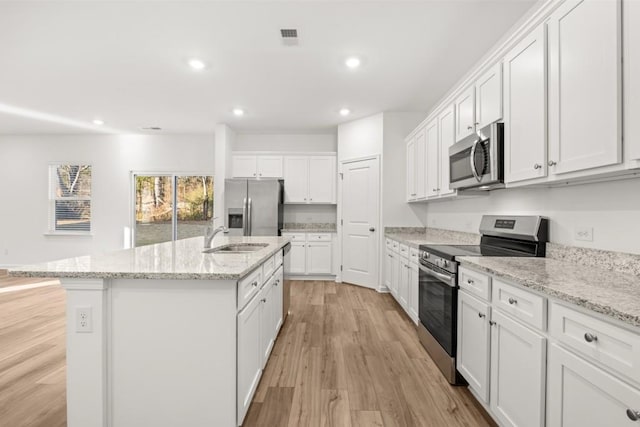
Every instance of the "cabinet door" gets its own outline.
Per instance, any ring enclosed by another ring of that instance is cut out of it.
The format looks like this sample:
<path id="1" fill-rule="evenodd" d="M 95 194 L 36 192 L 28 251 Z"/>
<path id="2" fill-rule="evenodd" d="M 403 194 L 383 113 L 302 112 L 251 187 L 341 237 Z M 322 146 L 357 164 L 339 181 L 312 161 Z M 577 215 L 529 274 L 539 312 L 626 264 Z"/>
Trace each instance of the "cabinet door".
<path id="1" fill-rule="evenodd" d="M 393 268 L 392 264 L 393 254 L 390 249 L 386 249 L 385 264 L 385 285 L 387 289 L 391 290 L 391 285 L 393 274 Z"/>
<path id="2" fill-rule="evenodd" d="M 620 95 L 621 81 L 621 60 L 620 1 L 601 1 L 567 0 L 551 15 L 548 22 L 549 52 L 549 174 L 559 174 L 619 163 L 621 159 L 621 99 Z"/>
<path id="3" fill-rule="evenodd" d="M 457 369 L 467 381 L 469 385 L 485 403 L 489 403 L 489 376 L 490 346 L 489 305 L 464 292 L 459 292 L 458 305 L 457 340 Z"/>
<path id="4" fill-rule="evenodd" d="M 291 242 L 291 249 L 289 254 L 289 258 L 288 273 L 295 274 L 306 274 L 306 242 L 297 242 L 293 241 L 295 242 Z"/>
<path id="5" fill-rule="evenodd" d="M 640 2 L 633 0 L 626 0 L 623 2 L 624 14 L 624 24 L 623 45 L 625 49 L 624 68 L 624 94 L 625 104 L 624 113 L 625 117 L 624 124 L 624 143 L 627 148 L 625 154 L 627 160 L 640 160 L 640 120 L 637 119 L 640 117 L 640 24 Z"/>
<path id="6" fill-rule="evenodd" d="M 532 427 L 543 427 L 545 419 L 544 415 L 545 407 L 546 339 L 538 334 L 494 309 L 491 314 L 493 323 L 491 338 L 491 376 L 490 393 L 491 409 L 494 415 L 498 417 L 500 424 L 505 426 Z"/>
<path id="7" fill-rule="evenodd" d="M 257 167 L 258 177 L 267 178 L 283 178 L 283 156 L 258 156 L 257 161 Z"/>
<path id="8" fill-rule="evenodd" d="M 232 155 L 232 176 L 235 178 L 252 178 L 257 177 L 257 156 L 253 155 Z"/>
<path id="9" fill-rule="evenodd" d="M 274 301 L 273 312 L 273 322 L 274 330 L 273 332 L 274 342 L 283 323 L 284 286 L 284 278 L 283 269 L 281 265 L 274 275 L 274 282 L 273 297 Z"/>
<path id="10" fill-rule="evenodd" d="M 285 203 L 307 203 L 308 193 L 308 180 L 309 174 L 308 161 L 308 157 L 304 156 L 284 156 L 284 181 Z"/>
<path id="11" fill-rule="evenodd" d="M 510 51 L 504 59 L 505 77 L 505 141 L 504 152 L 505 182 L 509 183 L 547 176 L 547 139 L 546 58 L 546 40 L 544 23 L 542 24 Z"/>
<path id="12" fill-rule="evenodd" d="M 501 119 L 503 110 L 502 107 L 503 98 L 502 89 L 503 84 L 502 79 L 502 63 L 500 62 L 495 65 L 481 77 L 477 80 L 475 85 L 476 101 L 475 121 L 477 126 L 481 128 Z"/>
<path id="13" fill-rule="evenodd" d="M 398 301 L 401 306 L 408 312 L 409 286 L 409 263 L 405 258 L 400 258 L 400 266 L 398 288 Z"/>
<path id="14" fill-rule="evenodd" d="M 631 426 L 635 424 L 632 420 L 640 409 L 640 391 L 630 386 L 577 356 L 563 349 L 556 344 L 551 344 L 549 352 L 549 370 L 548 375 L 549 381 L 548 396 L 549 408 L 547 424 L 550 427 L 617 426 Z"/>
<path id="15" fill-rule="evenodd" d="M 307 267 L 306 270 L 307 274 L 332 274 L 332 242 L 308 242 L 306 249 L 306 263 Z"/>
<path id="16" fill-rule="evenodd" d="M 455 192 L 455 190 L 450 189 L 450 175 L 449 152 L 449 147 L 456 142 L 455 135 L 455 114 L 454 107 L 451 106 L 442 112 L 438 118 L 439 126 L 439 151 L 440 189 L 439 193 L 441 196 L 451 194 Z"/>
<path id="17" fill-rule="evenodd" d="M 417 198 L 416 187 L 416 173 L 415 164 L 416 142 L 415 138 L 411 138 L 407 143 L 406 148 L 406 197 L 407 201 L 412 201 Z"/>
<path id="18" fill-rule="evenodd" d="M 274 333 L 275 329 L 275 312 L 276 302 L 274 294 L 274 288 L 275 278 L 271 277 L 266 283 L 258 296 L 261 304 L 261 316 L 260 327 L 261 325 L 260 340 L 261 369 L 264 369 L 274 344 L 275 337 Z"/>
<path id="19" fill-rule="evenodd" d="M 328 203 L 326 204 L 336 203 L 336 156 L 313 156 L 309 158 L 309 186 L 308 201 L 311 203 Z"/>
<path id="20" fill-rule="evenodd" d="M 427 164 L 426 145 L 427 144 L 426 133 L 424 130 L 420 130 L 416 135 L 415 142 L 415 151 L 413 159 L 413 163 L 415 182 L 415 197 L 418 199 L 423 199 L 427 196 L 426 183 Z"/>
<path id="21" fill-rule="evenodd" d="M 262 306 L 260 293 L 252 299 L 252 301 L 238 314 L 237 321 L 238 326 L 237 361 L 237 415 L 238 423 L 241 424 L 252 400 L 253 395 L 260 379 L 262 370 L 262 363 L 261 340 L 260 336 L 261 330 L 261 314 Z"/>
<path id="22" fill-rule="evenodd" d="M 456 142 L 472 134 L 475 129 L 475 86 L 472 86 L 460 95 L 455 101 L 454 105 L 455 109 L 456 137 Z"/>
<path id="23" fill-rule="evenodd" d="M 398 299 L 397 292 L 398 294 L 399 270 L 400 270 L 399 257 L 397 254 L 392 252 L 391 254 L 391 262 L 390 260 L 391 268 L 391 272 L 390 285 L 389 289 L 394 298 Z"/>
<path id="24" fill-rule="evenodd" d="M 426 140 L 427 152 L 426 159 L 427 157 L 427 176 L 426 191 L 428 197 L 436 197 L 439 193 L 439 164 L 440 160 L 439 153 L 439 145 L 438 120 L 436 119 L 428 124 L 426 130 L 427 136 Z"/>
<path id="25" fill-rule="evenodd" d="M 411 263 L 409 271 L 409 314 L 412 319 L 417 325 L 419 320 L 418 314 L 419 300 L 419 269 L 418 265 Z"/>

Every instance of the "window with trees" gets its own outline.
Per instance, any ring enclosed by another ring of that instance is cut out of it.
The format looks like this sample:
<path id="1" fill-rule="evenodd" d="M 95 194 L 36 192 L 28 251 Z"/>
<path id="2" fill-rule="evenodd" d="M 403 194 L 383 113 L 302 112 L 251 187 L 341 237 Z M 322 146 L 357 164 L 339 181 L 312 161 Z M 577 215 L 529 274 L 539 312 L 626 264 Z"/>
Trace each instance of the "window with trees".
<path id="1" fill-rule="evenodd" d="M 91 165 L 84 165 L 57 164 L 49 166 L 50 180 L 50 190 L 49 227 L 51 232 L 75 234 L 85 234 L 91 232 L 91 200 L 92 170 Z"/>
<path id="2" fill-rule="evenodd" d="M 203 235 L 205 227 L 211 224 L 213 216 L 213 177 L 208 175 L 148 174 L 134 174 L 135 193 L 134 197 L 135 215 L 134 242 L 135 246 L 141 246 Z"/>

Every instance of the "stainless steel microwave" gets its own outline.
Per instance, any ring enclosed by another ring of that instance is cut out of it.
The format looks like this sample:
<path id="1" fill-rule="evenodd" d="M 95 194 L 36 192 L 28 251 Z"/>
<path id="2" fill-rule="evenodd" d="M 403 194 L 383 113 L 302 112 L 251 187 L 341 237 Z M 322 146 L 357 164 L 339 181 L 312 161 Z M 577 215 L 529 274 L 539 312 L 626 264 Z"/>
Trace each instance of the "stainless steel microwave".
<path id="1" fill-rule="evenodd" d="M 471 189 L 488 190 L 504 187 L 504 166 L 503 153 L 504 125 L 500 123 L 492 123 L 477 131 L 449 148 L 450 184 L 451 189 Z"/>

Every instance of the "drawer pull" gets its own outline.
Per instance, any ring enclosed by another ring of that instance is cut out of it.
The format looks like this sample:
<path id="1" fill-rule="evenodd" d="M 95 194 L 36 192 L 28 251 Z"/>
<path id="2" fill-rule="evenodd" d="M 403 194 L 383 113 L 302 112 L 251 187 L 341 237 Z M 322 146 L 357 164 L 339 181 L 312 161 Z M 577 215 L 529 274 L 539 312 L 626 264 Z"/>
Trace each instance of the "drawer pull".
<path id="1" fill-rule="evenodd" d="M 495 321 L 489 321 L 489 323 L 492 327 L 493 326 L 497 324 Z"/>
<path id="2" fill-rule="evenodd" d="M 585 341 L 590 343 L 598 340 L 597 336 L 590 333 L 585 333 L 584 336 Z"/>
<path id="3" fill-rule="evenodd" d="M 263 303 L 266 303 L 267 299 L 266 301 L 266 298 L 265 298 L 261 299 L 262 304 Z"/>
<path id="4" fill-rule="evenodd" d="M 470 286 L 471 285 L 474 283 L 474 280 L 470 279 L 468 279 L 467 282 Z"/>
<path id="5" fill-rule="evenodd" d="M 636 421 L 640 420 L 640 411 L 633 410 L 631 409 L 627 409 L 626 413 L 628 417 L 631 421 Z"/>
<path id="6" fill-rule="evenodd" d="M 487 315 L 479 312 L 478 315 L 479 318 L 485 318 L 486 316 Z"/>
<path id="7" fill-rule="evenodd" d="M 278 280 L 275 281 L 275 286 L 278 286 L 280 282 L 279 278 Z"/>
<path id="8" fill-rule="evenodd" d="M 254 281 L 252 284 L 253 287 L 257 287 L 258 283 L 257 281 Z"/>
<path id="9" fill-rule="evenodd" d="M 511 304 L 512 305 L 517 304 L 518 301 L 515 299 L 511 297 L 508 300 L 509 304 Z"/>

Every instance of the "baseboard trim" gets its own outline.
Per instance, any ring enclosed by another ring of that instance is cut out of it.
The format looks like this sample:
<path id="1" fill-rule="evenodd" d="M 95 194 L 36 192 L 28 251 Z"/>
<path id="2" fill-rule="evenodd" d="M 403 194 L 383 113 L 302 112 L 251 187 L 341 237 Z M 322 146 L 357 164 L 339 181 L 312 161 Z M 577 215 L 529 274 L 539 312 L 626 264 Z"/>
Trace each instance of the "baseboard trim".
<path id="1" fill-rule="evenodd" d="M 306 281 L 335 281 L 336 277 L 337 276 L 329 275 L 291 275 L 286 277 L 287 280 Z"/>

